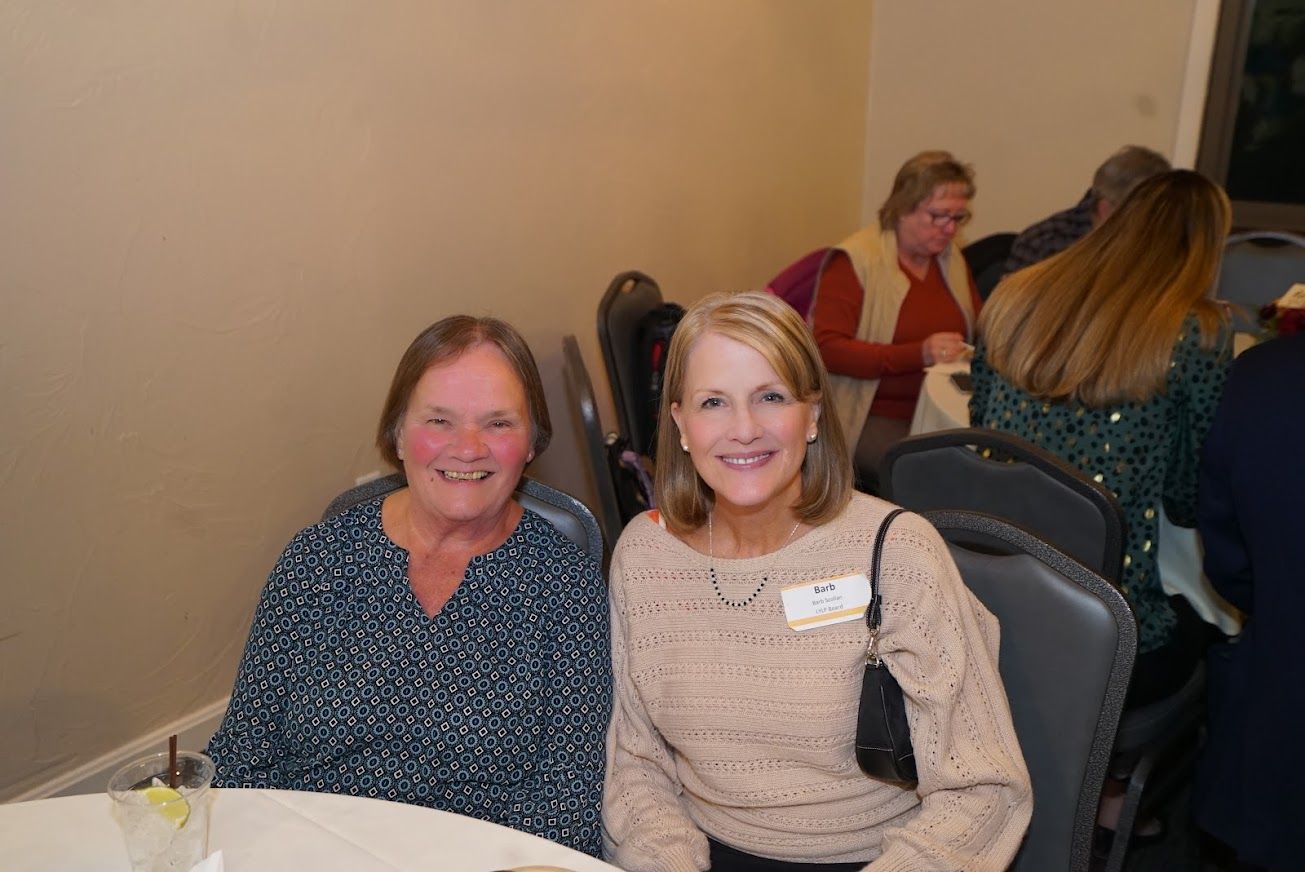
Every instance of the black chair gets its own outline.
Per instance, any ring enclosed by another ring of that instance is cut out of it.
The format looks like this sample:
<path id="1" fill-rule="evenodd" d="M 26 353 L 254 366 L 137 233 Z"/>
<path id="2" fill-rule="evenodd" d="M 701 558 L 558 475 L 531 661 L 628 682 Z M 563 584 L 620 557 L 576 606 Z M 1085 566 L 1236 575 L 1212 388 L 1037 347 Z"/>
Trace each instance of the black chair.
<path id="1" fill-rule="evenodd" d="M 1005 264 L 1017 234 L 1010 232 L 1002 232 L 988 235 L 965 246 L 962 251 L 975 281 L 980 298 L 986 300 L 1004 274 Z"/>
<path id="2" fill-rule="evenodd" d="M 1305 282 L 1305 237 L 1284 232 L 1253 231 L 1232 235 L 1226 240 L 1216 297 L 1235 304 L 1234 328 L 1244 332 L 1258 332 L 1259 328 L 1256 318 L 1259 309 L 1283 295 L 1293 284 Z"/>
<path id="3" fill-rule="evenodd" d="M 940 511 L 924 513 L 947 542 L 965 585 L 1001 624 L 999 669 L 1007 694 L 1015 729 L 1033 785 L 1034 809 L 1027 836 L 1010 869 L 1025 872 L 1056 870 L 1084 872 L 1089 868 L 1098 802 L 1135 657 L 1137 640 L 1135 620 L 1125 599 L 1109 581 L 1040 539 L 998 519 L 971 512 Z M 968 544 L 977 538 L 1002 544 L 1001 555 L 972 550 Z"/>
<path id="4" fill-rule="evenodd" d="M 610 552 L 624 525 L 618 493 L 607 451 L 608 442 L 602 430 L 591 381 L 576 336 L 569 334 L 563 337 L 563 362 L 566 382 L 581 435 L 594 489 L 598 496 L 599 522 L 608 546 L 604 555 L 604 568 L 610 559 Z"/>
<path id="5" fill-rule="evenodd" d="M 597 561 L 602 561 L 604 553 L 603 537 L 598 524 L 588 507 L 570 495 L 535 480 L 523 476 L 513 496 L 520 504 L 542 516 L 590 557 Z M 327 520 L 358 504 L 392 492 L 406 486 L 406 480 L 402 473 L 396 473 L 349 488 L 333 499 L 323 513 L 322 520 Z"/>
<path id="6" fill-rule="evenodd" d="M 637 351 L 637 333 L 641 318 L 664 303 L 659 286 L 651 277 L 635 270 L 618 274 L 612 281 L 599 303 L 597 318 L 598 335 L 618 418 L 618 430 L 626 436 L 635 450 L 643 454 L 651 454 L 655 434 L 650 416 L 643 407 L 642 392 L 637 384 L 635 369 L 635 355 Z"/>
<path id="7" fill-rule="evenodd" d="M 880 470 L 886 498 L 913 511 L 960 510 L 989 514 L 1027 530 L 1117 584 L 1121 576 L 1124 523 L 1121 508 L 1107 489 L 1051 454 L 1011 434 L 972 427 L 906 438 L 887 451 Z M 1116 740 L 1113 774 L 1129 783 L 1107 867 L 1108 872 L 1121 870 L 1135 820 L 1156 808 L 1190 776 L 1199 725 L 1204 713 L 1204 669 L 1198 667 L 1183 687 L 1165 699 L 1125 710 Z M 982 531 L 967 532 L 969 547 L 1001 553 L 1002 542 L 985 541 Z"/>
<path id="8" fill-rule="evenodd" d="M 880 469 L 880 485 L 885 498 L 915 512 L 943 509 L 974 511 L 998 517 L 1031 532 L 1117 584 L 1122 568 L 1124 525 L 1122 511 L 1110 491 L 1050 453 L 1014 435 L 979 427 L 935 432 L 906 438 L 887 450 Z"/>
<path id="9" fill-rule="evenodd" d="M 1202 727 L 1205 721 L 1206 687 L 1206 666 L 1202 661 L 1180 689 L 1169 696 L 1147 705 L 1126 709 L 1117 734 L 1111 770 L 1113 776 L 1127 783 L 1117 828 L 1103 872 L 1120 872 L 1123 868 L 1135 824 L 1153 814 L 1189 780 L 1199 751 Z"/>

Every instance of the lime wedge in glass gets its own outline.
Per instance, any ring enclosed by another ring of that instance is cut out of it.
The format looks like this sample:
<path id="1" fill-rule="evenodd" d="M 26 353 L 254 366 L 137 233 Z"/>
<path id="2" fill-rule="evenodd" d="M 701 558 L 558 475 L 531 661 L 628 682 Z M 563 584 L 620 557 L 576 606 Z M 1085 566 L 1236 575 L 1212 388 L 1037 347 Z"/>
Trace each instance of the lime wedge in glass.
<path id="1" fill-rule="evenodd" d="M 182 828 L 188 819 L 190 812 L 189 805 L 177 790 L 164 786 L 151 786 L 143 788 L 139 791 L 150 804 L 158 807 L 159 813 L 171 822 L 178 829 Z"/>

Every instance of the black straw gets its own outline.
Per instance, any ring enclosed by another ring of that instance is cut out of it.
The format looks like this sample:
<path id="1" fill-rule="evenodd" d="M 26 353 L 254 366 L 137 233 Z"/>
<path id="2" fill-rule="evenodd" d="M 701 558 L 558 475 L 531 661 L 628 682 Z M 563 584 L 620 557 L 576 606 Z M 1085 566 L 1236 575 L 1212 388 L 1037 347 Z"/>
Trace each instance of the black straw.
<path id="1" fill-rule="evenodd" d="M 179 776 L 177 762 L 177 735 L 173 734 L 169 738 L 168 786 L 172 789 L 176 789 Z"/>

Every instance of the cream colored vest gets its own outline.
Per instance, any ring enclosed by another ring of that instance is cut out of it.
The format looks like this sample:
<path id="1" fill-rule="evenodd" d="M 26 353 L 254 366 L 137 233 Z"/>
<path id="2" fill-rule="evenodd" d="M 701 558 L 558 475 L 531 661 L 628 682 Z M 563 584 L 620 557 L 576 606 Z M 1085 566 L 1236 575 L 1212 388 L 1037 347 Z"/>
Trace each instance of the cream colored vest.
<path id="1" fill-rule="evenodd" d="M 902 303 L 909 290 L 910 282 L 899 266 L 895 233 L 890 230 L 880 230 L 877 222 L 857 232 L 833 248 L 821 268 L 822 273 L 834 251 L 841 251 L 847 254 L 864 291 L 856 338 L 870 343 L 892 343 Z M 878 379 L 863 379 L 830 373 L 832 404 L 837 410 L 849 452 L 854 452 L 878 386 Z M 972 342 L 975 317 L 966 264 L 958 246 L 954 243 L 938 257 L 943 281 L 965 316 L 967 340 Z"/>

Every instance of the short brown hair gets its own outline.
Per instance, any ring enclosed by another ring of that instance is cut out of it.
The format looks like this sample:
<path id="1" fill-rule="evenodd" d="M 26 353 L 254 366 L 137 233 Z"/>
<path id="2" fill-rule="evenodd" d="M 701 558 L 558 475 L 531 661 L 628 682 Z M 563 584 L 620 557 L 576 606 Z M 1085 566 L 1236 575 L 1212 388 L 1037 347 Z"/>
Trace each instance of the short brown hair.
<path id="1" fill-rule="evenodd" d="M 924 151 L 909 159 L 898 171 L 889 196 L 878 211 L 880 229 L 895 230 L 901 218 L 913 211 L 941 186 L 958 185 L 962 187 L 967 200 L 975 195 L 974 174 L 971 166 L 957 161 L 948 151 Z"/>
<path id="2" fill-rule="evenodd" d="M 510 325 L 497 318 L 454 315 L 434 323 L 415 338 L 403 355 L 394 374 L 378 425 L 376 444 L 384 460 L 395 468 L 403 468 L 397 453 L 398 431 L 417 383 L 429 368 L 454 360 L 479 344 L 490 344 L 501 351 L 522 384 L 531 425 L 533 454 L 537 456 L 544 451 L 551 439 L 552 429 L 542 384 L 535 361 L 524 338 Z"/>
<path id="3" fill-rule="evenodd" d="M 804 522 L 820 525 L 839 514 L 851 498 L 853 477 L 850 459 L 832 402 L 822 402 L 830 396 L 828 376 L 809 328 L 791 306 L 773 294 L 754 292 L 710 295 L 692 306 L 678 325 L 668 349 L 661 401 L 655 486 L 659 509 L 671 530 L 682 534 L 703 525 L 715 499 L 693 465 L 691 458 L 681 450 L 679 433 L 669 408 L 683 399 L 688 356 L 701 336 L 712 333 L 737 341 L 760 353 L 799 401 L 820 404 L 816 440 L 808 446 L 801 470 L 801 493 L 795 511 Z"/>

